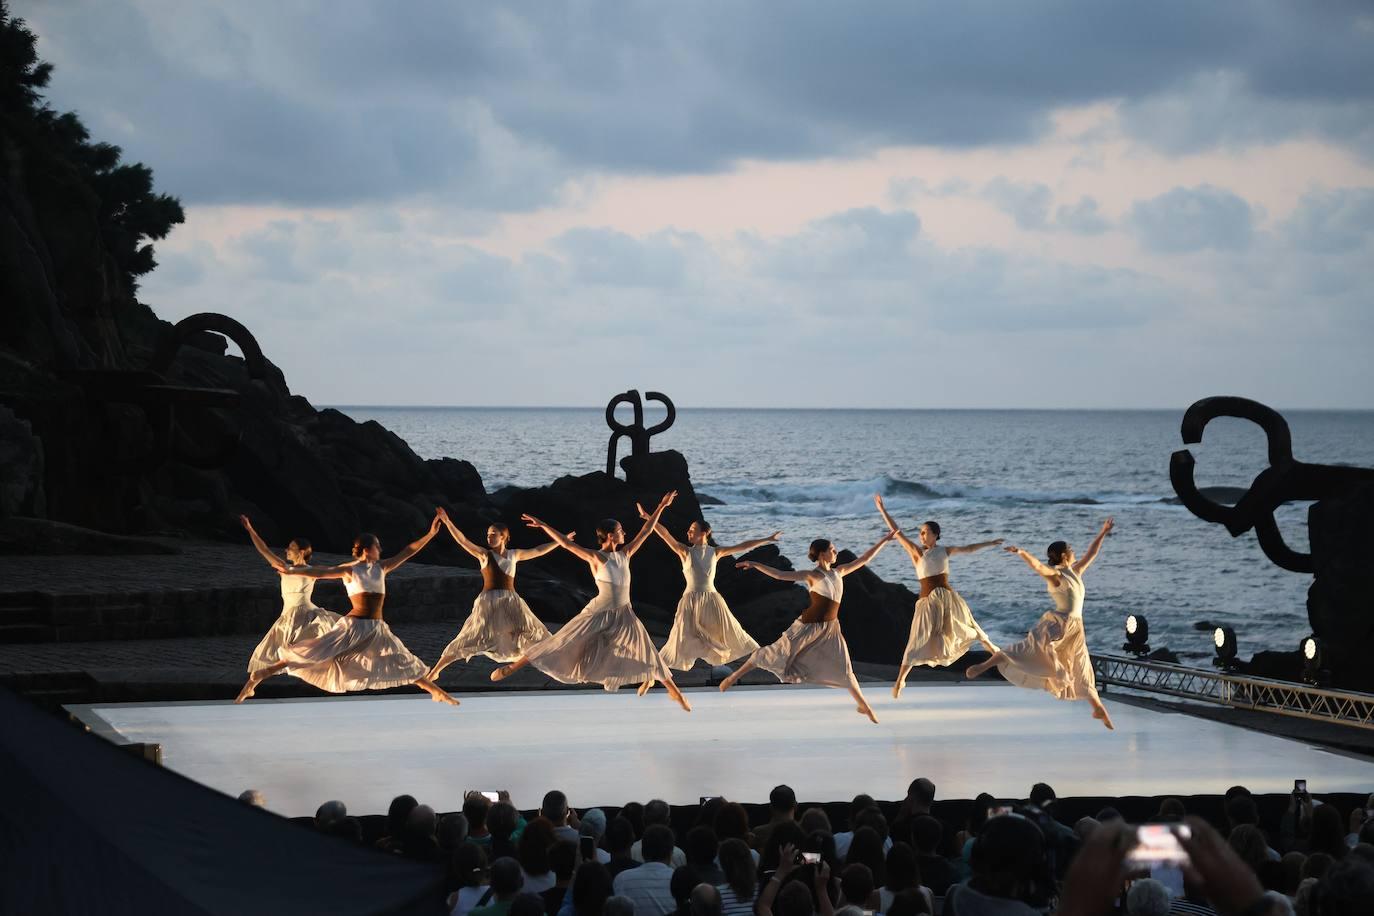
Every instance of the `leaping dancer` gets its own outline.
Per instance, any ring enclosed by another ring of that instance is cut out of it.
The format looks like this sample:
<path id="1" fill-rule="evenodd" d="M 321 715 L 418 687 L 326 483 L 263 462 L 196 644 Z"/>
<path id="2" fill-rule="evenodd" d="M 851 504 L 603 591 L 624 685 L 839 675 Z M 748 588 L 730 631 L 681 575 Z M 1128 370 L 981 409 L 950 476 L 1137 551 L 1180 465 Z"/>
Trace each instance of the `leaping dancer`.
<path id="1" fill-rule="evenodd" d="M 916 665 L 943 666 L 959 660 L 975 642 L 981 642 L 991 654 L 998 650 L 976 621 L 964 599 L 949 585 L 949 557 L 973 552 L 1002 544 L 1002 539 L 959 546 L 944 547 L 938 543 L 941 533 L 939 524 L 934 521 L 923 522 L 918 532 L 919 544 L 903 533 L 886 509 L 879 493 L 874 498 L 878 511 L 912 560 L 919 580 L 920 593 L 916 603 L 901 667 L 892 689 L 893 698 L 899 698 L 910 670 Z"/>
<path id="2" fill-rule="evenodd" d="M 1114 520 L 1109 516 L 1081 559 L 1077 559 L 1071 547 L 1064 541 L 1054 541 L 1047 550 L 1048 566 L 1018 547 L 1009 546 L 1004 549 L 1020 557 L 1038 574 L 1046 580 L 1047 588 L 1056 605 L 1055 609 L 1045 612 L 1024 639 L 995 653 L 987 660 L 967 669 L 966 676 L 974 679 L 996 664 L 1006 680 L 1021 687 L 1045 690 L 1058 699 L 1067 700 L 1087 699 L 1092 706 L 1093 718 L 1101 720 L 1108 729 L 1115 729 L 1112 721 L 1096 690 L 1094 672 L 1085 639 L 1082 610 L 1085 593 L 1082 576 L 1097 557 L 1106 537 L 1114 527 Z"/>
<path id="3" fill-rule="evenodd" d="M 312 602 L 315 579 L 294 575 L 280 577 L 283 606 L 279 616 L 254 650 L 247 665 L 247 672 L 251 674 L 278 661 L 283 648 L 296 642 L 322 635 L 330 630 L 339 618 L 339 614 L 320 608 Z M 309 542 L 298 537 L 288 543 L 283 556 L 270 549 L 255 530 L 247 515 L 240 515 L 239 520 L 249 535 L 254 547 L 277 572 L 308 567 L 313 550 Z"/>
<path id="4" fill-rule="evenodd" d="M 670 696 L 689 713 L 692 708 L 674 681 L 642 622 L 636 617 L 631 603 L 629 559 L 638 551 L 676 495 L 675 491 L 666 494 L 635 537 L 626 545 L 623 526 L 614 519 L 606 519 L 596 526 L 600 550 L 581 547 L 546 523 L 530 515 L 523 516 L 529 526 L 543 530 L 555 541 L 590 565 L 599 591 L 589 604 L 555 634 L 527 649 L 517 660 L 491 673 L 491 679 L 498 682 L 530 664 L 562 683 L 597 682 L 610 692 L 630 683 L 663 682 Z"/>
<path id="5" fill-rule="evenodd" d="M 705 520 L 691 522 L 686 532 L 687 544 L 677 541 L 660 522 L 653 529 L 681 561 L 686 587 L 677 607 L 674 622 L 668 639 L 660 653 L 670 669 L 688 671 L 699 658 L 712 665 L 724 665 L 759 649 L 757 642 L 745 631 L 715 587 L 714 578 L 719 558 L 747 552 L 778 539 L 782 532 L 726 547 L 717 547 L 708 543 L 712 528 Z M 641 518 L 650 518 L 649 513 L 638 505 Z M 645 683 L 640 692 L 652 685 Z"/>
<path id="6" fill-rule="evenodd" d="M 795 572 L 782 571 L 753 561 L 740 561 L 736 568 L 754 569 L 781 581 L 804 583 L 809 590 L 810 604 L 777 641 L 756 651 L 734 672 L 719 685 L 722 692 L 728 689 L 753 668 L 763 668 L 787 683 L 812 683 L 847 689 L 856 702 L 858 711 L 876 724 L 878 720 L 859 688 L 838 619 L 843 590 L 842 578 L 869 563 L 896 534 L 891 530 L 861 556 L 846 564 L 834 566 L 838 554 L 830 540 L 820 539 L 812 542 L 807 556 L 818 564 L 814 570 Z"/>
<path id="7" fill-rule="evenodd" d="M 385 575 L 404 564 L 433 539 L 441 523 L 437 512 L 427 533 L 392 557 L 382 560 L 377 536 L 363 533 L 356 538 L 352 550 L 355 561 L 332 567 L 296 567 L 279 572 L 284 576 L 314 579 L 341 578 L 352 603 L 352 610 L 323 635 L 286 646 L 280 651 L 279 660 L 251 674 L 234 702 L 241 703 L 252 696 L 260 683 L 269 677 L 288 672 L 330 693 L 369 689 L 384 689 L 413 683 L 428 692 L 435 701 L 458 705 L 459 701 L 437 686 L 426 674 L 429 666 L 410 652 L 382 619 L 386 588 Z"/>
<path id="8" fill-rule="evenodd" d="M 438 516 L 457 543 L 479 562 L 483 579 L 483 587 L 460 631 L 444 650 L 439 660 L 429 671 L 428 677 L 436 682 L 441 671 L 453 662 L 481 654 L 501 663 L 514 661 L 529 647 L 550 636 L 550 632 L 515 590 L 515 573 L 518 562 L 540 557 L 558 548 L 557 541 L 550 541 L 538 547 L 522 549 L 509 548 L 510 530 L 505 524 L 492 524 L 487 528 L 485 549 L 468 539 L 441 508 Z"/>

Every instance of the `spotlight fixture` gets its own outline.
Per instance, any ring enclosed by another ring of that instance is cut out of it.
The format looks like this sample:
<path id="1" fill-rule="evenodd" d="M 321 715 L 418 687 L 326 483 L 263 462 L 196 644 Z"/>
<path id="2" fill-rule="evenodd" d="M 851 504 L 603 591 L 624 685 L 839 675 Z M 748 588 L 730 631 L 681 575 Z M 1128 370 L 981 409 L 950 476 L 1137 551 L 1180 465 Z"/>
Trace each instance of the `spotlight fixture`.
<path id="1" fill-rule="evenodd" d="M 1330 672 L 1324 669 L 1324 655 L 1322 642 L 1313 636 L 1309 636 L 1300 641 L 1300 651 L 1303 662 L 1303 681 L 1309 685 L 1318 686 L 1326 686 L 1330 681 Z"/>
<path id="2" fill-rule="evenodd" d="M 1234 629 L 1230 627 L 1219 627 L 1214 630 L 1213 639 L 1216 655 L 1212 664 L 1225 670 L 1233 670 L 1238 666 L 1237 655 L 1238 648 L 1236 636 Z"/>
<path id="3" fill-rule="evenodd" d="M 1151 651 L 1148 640 L 1149 634 L 1148 620 L 1142 615 L 1131 614 L 1127 616 L 1125 623 L 1126 640 L 1122 648 L 1139 658 L 1148 655 Z"/>

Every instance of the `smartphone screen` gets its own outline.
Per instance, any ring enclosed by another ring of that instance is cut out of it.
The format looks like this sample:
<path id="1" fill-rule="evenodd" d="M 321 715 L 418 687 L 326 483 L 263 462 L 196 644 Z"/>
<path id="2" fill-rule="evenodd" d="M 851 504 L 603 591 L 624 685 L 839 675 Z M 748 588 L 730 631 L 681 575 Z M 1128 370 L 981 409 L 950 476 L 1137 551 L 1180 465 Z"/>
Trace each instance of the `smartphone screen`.
<path id="1" fill-rule="evenodd" d="M 1163 866 L 1178 867 L 1189 862 L 1189 855 L 1179 841 L 1180 837 L 1187 839 L 1191 836 L 1190 830 L 1186 825 L 1146 824 L 1136 828 L 1136 844 L 1127 854 L 1126 861 L 1129 866 L 1139 869 L 1153 869 Z"/>
<path id="2" fill-rule="evenodd" d="M 1009 806 L 1001 806 L 988 809 L 988 817 L 996 817 L 1014 814 L 1014 809 Z"/>
<path id="3" fill-rule="evenodd" d="M 595 861 L 595 842 L 593 838 L 588 836 L 584 836 L 580 838 L 580 849 L 581 859 L 585 862 L 590 862 Z"/>
<path id="4" fill-rule="evenodd" d="M 1303 793 L 1307 792 L 1307 781 L 1304 779 L 1296 779 L 1294 782 L 1294 793 Z"/>
<path id="5" fill-rule="evenodd" d="M 802 865 L 812 865 L 819 864 L 821 857 L 820 853 L 808 852 L 801 853 Z"/>
<path id="6" fill-rule="evenodd" d="M 499 793 L 492 791 L 483 791 L 481 794 L 494 804 L 500 800 Z"/>

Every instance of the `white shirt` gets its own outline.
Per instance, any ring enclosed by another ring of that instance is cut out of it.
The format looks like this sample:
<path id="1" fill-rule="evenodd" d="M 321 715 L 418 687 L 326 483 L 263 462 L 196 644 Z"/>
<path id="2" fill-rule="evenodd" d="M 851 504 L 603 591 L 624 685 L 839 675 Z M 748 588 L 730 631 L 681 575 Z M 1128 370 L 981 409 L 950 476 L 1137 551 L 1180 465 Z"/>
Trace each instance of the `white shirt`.
<path id="1" fill-rule="evenodd" d="M 675 911 L 677 906 L 669 888 L 674 868 L 660 862 L 649 862 L 620 873 L 614 878 L 613 889 L 615 894 L 625 896 L 634 901 L 636 916 L 667 916 Z"/>
<path id="2" fill-rule="evenodd" d="M 836 855 L 837 859 L 842 861 L 847 857 L 849 849 L 852 844 L 854 833 L 850 831 L 834 834 L 833 838 L 835 843 Z M 885 853 L 891 850 L 893 844 L 891 838 L 889 837 L 884 840 L 883 848 Z"/>
<path id="3" fill-rule="evenodd" d="M 556 883 L 556 876 L 552 870 L 548 871 L 541 875 L 532 875 L 525 873 L 522 868 L 523 884 L 519 892 L 539 894 L 554 887 Z"/>
<path id="4" fill-rule="evenodd" d="M 677 868 L 686 864 L 685 854 L 680 848 L 674 847 L 670 859 L 670 863 L 673 868 Z M 644 862 L 642 851 L 642 841 L 636 841 L 631 848 L 631 858 L 638 862 Z"/>
<path id="5" fill-rule="evenodd" d="M 488 885 L 473 887 L 463 887 L 458 890 L 455 903 L 451 911 L 451 916 L 465 916 L 488 891 Z"/>

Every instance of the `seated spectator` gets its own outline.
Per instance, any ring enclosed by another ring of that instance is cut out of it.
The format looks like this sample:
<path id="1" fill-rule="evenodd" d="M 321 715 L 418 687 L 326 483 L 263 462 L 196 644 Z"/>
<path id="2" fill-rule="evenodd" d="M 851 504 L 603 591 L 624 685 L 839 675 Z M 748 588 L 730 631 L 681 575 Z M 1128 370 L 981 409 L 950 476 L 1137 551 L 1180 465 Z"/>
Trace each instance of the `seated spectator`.
<path id="1" fill-rule="evenodd" d="M 262 808 L 266 808 L 266 798 L 263 792 L 256 789 L 247 789 L 240 793 L 238 797 L 239 801 L 248 805 Z"/>
<path id="2" fill-rule="evenodd" d="M 871 808 L 876 808 L 876 803 L 872 796 L 867 794 L 859 794 L 852 799 L 849 809 L 846 831 L 834 834 L 837 855 L 842 861 L 847 857 L 849 846 L 853 839 L 854 831 L 859 827 L 859 816 L 862 812 Z"/>
<path id="3" fill-rule="evenodd" d="M 540 893 L 548 916 L 555 916 L 561 908 L 568 893 L 578 861 L 578 848 L 576 843 L 557 839 L 548 852 L 548 859 L 555 881 L 554 886 Z"/>
<path id="4" fill-rule="evenodd" d="M 580 819 L 579 830 L 579 837 L 590 837 L 593 842 L 596 861 L 606 865 L 612 860 L 608 851 L 602 847 L 602 841 L 607 828 L 607 820 L 604 812 L 598 808 L 594 808 L 585 812 Z"/>
<path id="5" fill-rule="evenodd" d="M 1186 808 L 1180 799 L 1171 797 L 1162 798 L 1154 821 L 1162 823 L 1181 823 L 1186 816 Z"/>
<path id="6" fill-rule="evenodd" d="M 612 879 L 624 870 L 636 868 L 640 863 L 633 858 L 631 853 L 635 840 L 634 831 L 630 821 L 623 817 L 618 816 L 608 824 L 605 836 L 605 841 L 609 858 L 607 868 Z"/>
<path id="7" fill-rule="evenodd" d="M 549 853 L 556 840 L 552 824 L 541 815 L 528 823 L 517 844 L 517 859 L 521 865 L 523 876 L 523 890 L 528 893 L 541 894 L 553 887 L 556 881 L 550 862 Z"/>
<path id="8" fill-rule="evenodd" d="M 1125 822 L 1122 815 L 1115 807 L 1107 806 L 1098 811 L 1094 819 L 1101 824 L 1105 824 L 1113 822 Z"/>
<path id="9" fill-rule="evenodd" d="M 1321 879 L 1334 862 L 1330 855 L 1323 853 L 1313 853 L 1308 855 L 1302 869 L 1301 875 L 1303 879 L 1310 878 Z"/>
<path id="10" fill-rule="evenodd" d="M 698 883 L 707 883 L 713 887 L 724 882 L 724 873 L 717 863 L 718 844 L 715 832 L 712 828 L 704 825 L 697 825 L 687 833 L 684 843 L 687 863 L 695 869 L 699 877 Z"/>
<path id="11" fill-rule="evenodd" d="M 886 856 L 883 849 L 883 840 L 873 828 L 865 826 L 854 831 L 848 852 L 843 861 L 846 867 L 853 864 L 862 864 L 866 866 L 875 884 L 880 886 L 886 882 Z"/>
<path id="12" fill-rule="evenodd" d="M 511 802 L 502 801 L 491 805 L 486 817 L 486 823 L 490 836 L 490 844 L 489 857 L 494 861 L 499 858 L 516 858 L 518 854 L 515 839 L 523 820 Z"/>
<path id="13" fill-rule="evenodd" d="M 709 797 L 699 805 L 696 820 L 693 826 L 706 826 L 714 828 L 715 819 L 718 813 L 725 805 L 729 804 L 728 800 L 723 796 Z"/>
<path id="14" fill-rule="evenodd" d="M 625 804 L 617 814 L 631 823 L 634 831 L 634 836 L 637 841 L 641 838 L 645 827 L 643 816 L 644 812 L 644 805 L 633 801 Z"/>
<path id="15" fill-rule="evenodd" d="M 914 780 L 908 786 L 906 795 L 892 821 L 890 835 L 894 842 L 899 840 L 915 846 L 911 830 L 916 818 L 931 815 L 931 809 L 936 793 L 936 786 L 928 779 L 922 777 Z"/>
<path id="16" fill-rule="evenodd" d="M 986 793 L 980 793 L 975 799 L 970 810 L 964 829 L 958 838 L 958 855 L 955 862 L 955 882 L 967 881 L 972 872 L 971 865 L 971 852 L 973 844 L 987 820 L 992 807 L 997 806 L 996 798 Z"/>
<path id="17" fill-rule="evenodd" d="M 768 843 L 770 835 L 778 823 L 794 823 L 797 803 L 794 791 L 788 785 L 777 785 L 769 794 L 769 819 L 768 823 L 753 830 L 755 847 L 761 851 Z"/>
<path id="18" fill-rule="evenodd" d="M 468 822 L 468 836 L 469 840 L 479 846 L 490 848 L 491 843 L 491 836 L 487 828 L 487 819 L 492 803 L 485 795 L 478 791 L 470 791 L 464 796 L 462 811 Z"/>
<path id="19" fill-rule="evenodd" d="M 1240 823 L 1232 829 L 1228 837 L 1228 843 L 1244 863 L 1258 874 L 1260 866 L 1269 859 L 1267 843 L 1260 829 L 1252 824 Z"/>
<path id="20" fill-rule="evenodd" d="M 723 916 L 722 909 L 722 899 L 720 893 L 713 885 L 702 883 L 692 889 L 690 896 L 689 916 Z"/>
<path id="21" fill-rule="evenodd" d="M 927 916 L 934 912 L 932 904 L 926 896 L 915 890 L 909 889 L 898 893 L 884 912 L 884 916 Z"/>
<path id="22" fill-rule="evenodd" d="M 873 829 L 881 839 L 884 853 L 891 848 L 892 842 L 887 820 L 879 808 L 875 806 L 864 810 L 859 814 L 856 829 L 867 827 Z"/>
<path id="23" fill-rule="evenodd" d="M 831 876 L 828 866 L 823 862 L 819 868 L 798 868 L 797 862 L 799 847 L 785 842 L 774 854 L 778 863 L 776 871 L 764 884 L 759 893 L 756 912 L 757 916 L 834 916 L 832 902 L 828 892 Z M 775 842 L 783 824 L 775 828 L 769 843 Z M 800 879 L 804 874 L 811 882 Z"/>
<path id="24" fill-rule="evenodd" d="M 603 907 L 603 916 L 635 916 L 635 905 L 631 899 L 623 896 L 613 895 L 607 899 Z"/>
<path id="25" fill-rule="evenodd" d="M 399 795 L 394 798 L 390 804 L 387 815 L 384 833 L 375 844 L 377 848 L 392 852 L 399 852 L 401 835 L 407 819 L 411 811 L 418 805 L 418 801 L 411 795 Z"/>
<path id="26" fill-rule="evenodd" d="M 426 805 L 416 805 L 409 813 L 403 826 L 395 848 L 399 854 L 414 861 L 431 862 L 441 861 L 441 854 L 436 835 L 438 823 L 437 816 L 433 809 Z"/>
<path id="27" fill-rule="evenodd" d="M 767 874 L 780 868 L 781 849 L 788 844 L 800 851 L 809 839 L 797 822 L 788 820 L 774 824 L 766 842 L 760 850 L 759 866 L 762 874 Z"/>
<path id="28" fill-rule="evenodd" d="M 1076 821 L 1073 828 L 1081 843 L 1086 842 L 1101 824 L 1096 818 L 1089 816 L 1084 816 Z"/>
<path id="29" fill-rule="evenodd" d="M 818 831 L 834 835 L 832 825 L 824 809 L 819 807 L 807 808 L 800 818 L 799 824 L 804 832 L 809 835 Z"/>
<path id="30" fill-rule="evenodd" d="M 879 906 L 875 908 L 881 912 L 886 913 L 897 894 L 905 890 L 918 890 L 926 897 L 933 910 L 934 900 L 933 889 L 923 883 L 916 853 L 910 846 L 903 842 L 898 842 L 893 844 L 887 855 L 885 863 L 885 881 L 879 889 Z M 912 823 L 913 833 L 918 829 L 917 824 Z"/>
<path id="31" fill-rule="evenodd" d="M 674 916 L 690 916 L 691 902 L 691 895 L 695 887 L 702 883 L 699 879 L 696 869 L 689 864 L 674 869 L 670 879 L 669 890 L 675 904 L 673 912 Z"/>
<path id="32" fill-rule="evenodd" d="M 645 859 L 641 866 L 620 872 L 614 877 L 613 886 L 615 895 L 630 898 L 639 916 L 666 916 L 677 909 L 670 887 L 673 871 L 671 863 L 674 850 L 672 831 L 664 823 L 652 823 L 646 827 L 641 844 L 641 851 Z"/>
<path id="33" fill-rule="evenodd" d="M 501 857 L 492 862 L 490 869 L 490 884 L 487 892 L 469 912 L 471 916 L 509 916 L 512 903 L 520 893 L 523 879 L 520 863 L 512 857 Z"/>
<path id="34" fill-rule="evenodd" d="M 465 916 L 488 891 L 487 876 L 487 859 L 483 848 L 471 842 L 464 842 L 453 853 L 450 871 L 453 881 L 457 886 L 455 891 L 449 895 L 447 903 L 452 916 Z"/>
<path id="35" fill-rule="evenodd" d="M 560 790 L 551 790 L 544 795 L 540 810 L 540 815 L 548 820 L 553 827 L 553 831 L 556 839 L 576 843 L 580 837 L 576 824 L 571 823 L 570 816 L 576 816 L 570 811 L 566 795 Z"/>
<path id="36" fill-rule="evenodd" d="M 749 828 L 749 822 L 747 813 L 743 806 L 737 803 L 730 802 L 722 806 L 718 811 L 713 825 L 719 842 L 723 843 L 730 839 L 738 839 L 750 846 L 754 863 L 758 862 L 759 852 L 751 847 L 754 837 Z"/>
<path id="37" fill-rule="evenodd" d="M 651 825 L 670 827 L 671 815 L 671 808 L 664 800 L 654 799 L 644 806 L 644 829 L 646 833 Z M 686 856 L 682 850 L 674 846 L 670 863 L 674 869 L 686 864 Z M 637 861 L 642 862 L 646 861 L 642 852 L 642 839 L 635 843 L 632 849 L 632 857 Z"/>
<path id="38" fill-rule="evenodd" d="M 363 831 L 361 822 L 355 817 L 347 816 L 333 822 L 327 830 L 330 835 L 347 840 L 356 845 L 363 845 Z"/>
<path id="39" fill-rule="evenodd" d="M 1313 900 L 1315 913 L 1321 916 L 1367 914 L 1374 913 L 1374 867 L 1358 856 L 1350 856 L 1333 864 L 1316 886 Z"/>
<path id="40" fill-rule="evenodd" d="M 440 847 L 445 853 L 451 853 L 464 843 L 468 837 L 468 822 L 466 817 L 461 813 L 456 812 L 448 814 L 441 818 L 436 836 Z"/>
<path id="41" fill-rule="evenodd" d="M 1350 854 L 1357 856 L 1374 865 L 1374 844 L 1364 843 L 1358 843 L 1355 847 L 1350 850 Z"/>
<path id="42" fill-rule="evenodd" d="M 521 892 L 513 899 L 508 910 L 508 916 L 546 916 L 543 899 L 540 895 L 527 892 Z"/>
<path id="43" fill-rule="evenodd" d="M 1154 879 L 1147 878 L 1133 881 L 1126 896 L 1126 916 L 1168 916 L 1171 908 L 1171 900 L 1169 892 L 1163 883 Z"/>
<path id="44" fill-rule="evenodd" d="M 1302 877 L 1302 870 L 1306 860 L 1306 855 L 1300 852 L 1290 852 L 1282 857 L 1281 864 L 1283 871 L 1282 885 L 1277 889 L 1289 897 L 1295 896 Z"/>
<path id="45" fill-rule="evenodd" d="M 944 898 L 943 912 L 947 916 L 971 916 L 975 914 L 998 914 L 1002 916 L 1039 916 L 1039 908 L 1052 890 L 1052 880 L 1045 873 L 1044 841 L 1040 830 L 1029 820 L 1014 815 L 988 818 L 971 850 L 972 877 L 968 883 L 952 886 Z"/>
<path id="46" fill-rule="evenodd" d="M 1280 857 L 1277 851 L 1272 848 L 1267 835 L 1260 824 L 1260 818 L 1257 804 L 1252 796 L 1246 792 L 1237 792 L 1226 804 L 1225 811 L 1228 823 L 1232 831 L 1238 826 L 1252 826 L 1256 828 L 1265 842 L 1266 856 L 1276 862 Z"/>
<path id="47" fill-rule="evenodd" d="M 865 864 L 853 863 L 845 866 L 841 874 L 840 903 L 857 907 L 861 910 L 880 910 L 879 896 L 876 891 L 873 874 Z"/>
<path id="48" fill-rule="evenodd" d="M 752 916 L 757 895 L 757 870 L 753 851 L 748 848 L 742 839 L 730 838 L 721 843 L 718 858 L 725 880 L 719 887 L 722 904 L 723 916 Z"/>
<path id="49" fill-rule="evenodd" d="M 1333 805 L 1327 804 L 1313 808 L 1311 819 L 1311 828 L 1307 844 L 1309 852 L 1321 852 L 1330 855 L 1333 859 L 1338 861 L 1344 857 L 1350 848 L 1346 843 L 1340 814 Z"/>
<path id="50" fill-rule="evenodd" d="M 936 896 L 943 897 L 954 878 L 954 870 L 947 860 L 938 853 L 943 839 L 943 825 L 936 819 L 928 815 L 923 815 L 911 820 L 911 834 L 914 842 L 915 862 L 921 882 Z"/>
<path id="51" fill-rule="evenodd" d="M 331 826 L 337 821 L 348 815 L 345 803 L 336 799 L 324 803 L 318 807 L 314 817 L 314 827 L 321 832 L 328 832 Z"/>
<path id="52" fill-rule="evenodd" d="M 607 868 L 599 863 L 584 863 L 578 866 L 575 872 L 569 893 L 565 896 L 563 905 L 559 912 L 559 916 L 603 916 L 603 909 L 607 899 L 613 894 L 612 878 Z"/>

